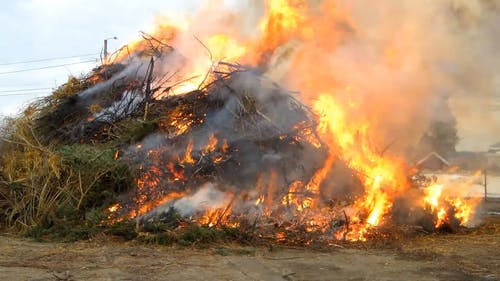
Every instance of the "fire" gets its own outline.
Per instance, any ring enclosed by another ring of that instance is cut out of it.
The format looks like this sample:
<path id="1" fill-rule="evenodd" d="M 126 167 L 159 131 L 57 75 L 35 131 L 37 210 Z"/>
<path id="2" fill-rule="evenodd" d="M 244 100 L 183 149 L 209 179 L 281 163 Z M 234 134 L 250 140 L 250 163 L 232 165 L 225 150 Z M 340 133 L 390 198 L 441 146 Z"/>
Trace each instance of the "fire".
<path id="1" fill-rule="evenodd" d="M 259 205 L 265 202 L 265 197 L 264 195 L 260 195 L 257 200 L 256 199 L 255 205 Z"/>
<path id="2" fill-rule="evenodd" d="M 428 204 L 434 209 L 438 207 L 439 205 L 439 200 L 441 196 L 442 192 L 442 190 L 444 186 L 439 184 L 435 184 L 428 187 L 425 190 L 426 198 L 425 196 L 424 202 Z"/>
<path id="3" fill-rule="evenodd" d="M 289 206 L 293 206 L 297 211 L 301 212 L 305 209 L 311 207 L 312 202 L 312 198 L 307 196 L 304 196 L 304 192 L 302 191 L 303 183 L 300 181 L 294 181 L 289 187 L 287 195 L 283 197 L 281 201 L 283 205 Z"/>
<path id="4" fill-rule="evenodd" d="M 211 134 L 209 137 L 208 142 L 204 149 L 202 150 L 207 154 L 208 154 L 215 151 L 217 147 L 218 141 L 218 140 L 215 136 L 215 134 Z"/>
<path id="5" fill-rule="evenodd" d="M 193 141 L 191 140 L 189 140 L 188 145 L 187 145 L 184 158 L 181 162 L 182 163 L 194 164 L 195 162 L 191 154 L 193 149 Z"/>
<path id="6" fill-rule="evenodd" d="M 280 232 L 276 233 L 276 240 L 280 242 L 281 242 L 286 240 L 286 234 L 283 232 Z"/>
<path id="7" fill-rule="evenodd" d="M 218 225 L 226 225 L 227 223 L 226 221 L 228 216 L 230 215 L 231 211 L 226 209 L 209 209 L 205 214 L 201 216 L 201 217 L 198 221 L 201 225 L 205 225 L 211 227 Z"/>
<path id="8" fill-rule="evenodd" d="M 224 153 L 227 153 L 229 148 L 229 146 L 227 140 L 225 140 L 227 139 L 223 140 L 223 143 L 221 147 L 221 151 Z"/>
<path id="9" fill-rule="evenodd" d="M 162 42 L 169 44 L 176 38 L 181 31 L 185 31 L 187 29 L 188 23 L 180 20 L 174 21 L 169 20 L 165 18 L 161 18 L 157 24 L 148 30 L 147 29 L 147 33 L 154 34 L 155 38 Z M 151 47 L 150 42 L 143 40 L 144 38 L 141 37 L 129 43 L 115 53 L 108 57 L 106 64 L 123 61 L 130 58 L 131 55 L 144 56 L 150 55 L 151 51 Z"/>
<path id="10" fill-rule="evenodd" d="M 108 211 L 111 213 L 113 213 L 117 211 L 120 207 L 121 206 L 117 203 L 118 204 L 115 204 L 108 208 Z"/>
<path id="11" fill-rule="evenodd" d="M 173 163 L 171 161 L 168 165 L 168 169 L 173 176 L 174 176 L 174 180 L 176 181 L 184 179 L 184 173 L 181 167 L 175 167 L 177 166 Z"/>
<path id="12" fill-rule="evenodd" d="M 273 50 L 282 45 L 292 38 L 299 31 L 301 31 L 300 26 L 305 22 L 306 18 L 299 10 L 299 7 L 305 8 L 305 1 L 295 1 L 299 3 L 292 3 L 293 1 L 285 0 L 266 0 L 267 16 L 261 21 L 260 26 L 262 37 L 261 43 L 263 52 Z"/>
<path id="13" fill-rule="evenodd" d="M 454 207 L 455 211 L 455 217 L 459 220 L 462 225 L 466 225 L 469 223 L 470 219 L 472 216 L 473 210 L 470 203 L 469 205 L 468 203 L 463 200 L 459 198 L 455 198 L 450 202 L 453 207 Z"/>
<path id="14" fill-rule="evenodd" d="M 114 154 L 114 155 L 113 159 L 116 160 L 118 159 L 120 155 L 120 151 L 118 150 L 116 150 Z"/>
<path id="15" fill-rule="evenodd" d="M 301 91 L 301 97 L 311 109 L 318 124 L 299 123 L 293 129 L 300 132 L 294 141 L 310 144 L 317 149 L 325 149 L 326 158 L 307 181 L 291 180 L 273 170 L 259 174 L 253 191 L 239 199 L 237 193 L 230 193 L 236 199 L 223 207 L 211 208 L 198 215 L 197 223 L 213 227 L 222 225 L 237 226 L 240 222 L 232 216 L 237 211 L 236 204 L 258 208 L 267 217 L 292 218 L 295 225 L 301 223 L 307 232 L 329 232 L 333 238 L 354 241 L 366 241 L 370 230 L 385 223 L 389 218 L 396 197 L 404 195 L 412 187 L 407 178 L 409 174 L 403 157 L 387 156 L 378 147 L 384 138 L 379 125 L 384 110 L 371 103 L 371 96 L 358 93 L 358 85 L 340 79 L 331 69 L 330 63 L 320 54 L 337 52 L 339 42 L 356 27 L 349 18 L 349 13 L 336 5 L 337 1 L 322 1 L 321 16 L 316 16 L 306 0 L 266 0 L 265 5 L 265 14 L 260 21 L 260 33 L 243 39 L 230 29 L 199 34 L 195 44 L 186 44 L 186 38 L 181 33 L 191 32 L 194 27 L 185 23 L 161 25 L 152 33 L 155 38 L 173 45 L 188 46 L 182 79 L 172 87 L 172 94 L 183 94 L 195 90 L 214 81 L 210 73 L 223 61 L 238 63 L 242 61 L 260 69 L 279 82 L 288 81 Z M 177 158 L 158 170 L 148 171 L 163 177 L 161 169 L 166 169 L 176 183 L 196 176 L 199 170 L 189 174 L 187 167 L 206 159 L 220 165 L 233 148 L 230 142 L 223 137 L 217 138 L 215 130 L 206 141 L 189 139 L 184 151 L 177 154 Z M 433 213 L 436 228 L 442 226 L 453 217 L 465 226 L 474 214 L 474 207 L 477 202 L 446 194 L 442 184 L 435 184 L 424 188 L 417 204 Z M 327 180 L 337 162 L 345 163 L 362 185 L 364 191 L 341 209 L 335 209 L 328 204 L 322 191 L 332 185 Z M 181 112 L 172 112 L 165 123 L 177 136 L 189 133 L 197 123 Z M 133 217 L 141 216 L 157 206 L 171 200 L 185 197 L 187 193 L 170 193 L 160 199 L 148 200 L 140 197 L 136 200 L 139 208 L 128 216 Z M 137 181 L 138 190 L 156 188 L 159 182 L 148 174 Z M 393 55 L 393 46 L 389 43 L 384 49 L 391 66 L 403 65 L 399 62 L 401 54 Z M 128 45 L 129 52 L 140 55 L 150 47 L 143 40 Z M 276 241 L 287 240 L 286 232 L 275 232 Z M 340 229 L 331 230 L 333 221 L 343 219 Z M 120 61 L 127 57 L 119 55 L 113 59 Z M 342 25 L 343 29 L 337 29 L 335 25 Z"/>
<path id="16" fill-rule="evenodd" d="M 425 194 L 424 203 L 424 207 L 429 207 L 431 211 L 435 214 L 435 227 L 438 228 L 442 226 L 449 221 L 451 215 L 459 221 L 460 225 L 467 225 L 474 214 L 474 208 L 478 202 L 478 198 L 460 198 L 455 196 L 449 192 L 445 192 L 445 185 L 436 183 L 429 186 L 424 189 Z M 450 188 L 460 188 L 455 185 Z"/>
<path id="17" fill-rule="evenodd" d="M 386 159 L 377 154 L 371 146 L 370 138 L 367 134 L 370 123 L 349 124 L 344 110 L 333 98 L 331 94 L 322 94 L 318 100 L 314 105 L 315 110 L 321 115 L 320 120 L 319 130 L 325 140 L 330 140 L 330 148 L 338 148 L 338 151 L 331 151 L 332 154 L 341 156 L 351 168 L 357 171 L 364 180 L 364 185 L 366 189 L 364 197 L 358 200 L 355 205 L 359 211 L 367 214 L 365 226 L 358 230 L 358 235 L 354 234 L 350 236 L 350 240 L 364 240 L 363 236 L 366 228 L 377 226 L 381 223 L 383 216 L 387 214 L 392 206 L 390 198 L 399 193 L 403 192 L 407 187 L 403 175 L 405 174 L 400 165 L 399 159 Z"/>
<path id="18" fill-rule="evenodd" d="M 156 207 L 163 204 L 178 198 L 182 198 L 187 195 L 186 194 L 182 192 L 172 192 L 168 194 L 159 199 L 158 199 L 141 204 L 140 202 L 136 202 L 138 206 L 137 205 L 138 208 L 131 211 L 125 216 L 128 218 L 136 218 L 141 216 L 147 213 Z"/>
<path id="19" fill-rule="evenodd" d="M 195 121 L 191 120 L 181 117 L 181 113 L 177 113 L 177 117 L 174 113 L 173 120 L 168 124 L 171 126 L 175 128 L 176 128 L 176 130 L 175 134 L 180 135 L 184 134 L 185 133 L 189 130 L 191 126 L 194 122 Z"/>
<path id="20" fill-rule="evenodd" d="M 235 61 L 239 59 L 248 52 L 246 47 L 241 45 L 238 41 L 224 34 L 218 34 L 211 37 L 207 39 L 207 47 L 212 53 L 213 59 L 217 61 Z"/>
<path id="21" fill-rule="evenodd" d="M 320 192 L 321 185 L 325 179 L 335 160 L 334 154 L 330 154 L 325 162 L 324 166 L 320 169 L 319 169 L 306 186 L 305 189 L 315 195 L 318 195 Z M 313 207 L 317 206 L 317 202 L 312 201 L 310 205 L 307 207 Z"/>

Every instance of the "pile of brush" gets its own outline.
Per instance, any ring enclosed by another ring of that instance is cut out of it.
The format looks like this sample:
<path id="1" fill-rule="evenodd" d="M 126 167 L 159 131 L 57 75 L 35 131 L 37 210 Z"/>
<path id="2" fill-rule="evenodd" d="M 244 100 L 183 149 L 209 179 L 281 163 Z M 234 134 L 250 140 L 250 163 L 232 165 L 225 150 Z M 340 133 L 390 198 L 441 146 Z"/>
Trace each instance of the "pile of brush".
<path id="1" fill-rule="evenodd" d="M 2 219 L 10 225 L 30 226 L 43 224 L 52 225 L 68 214 L 61 210 L 71 210 L 72 217 L 87 220 L 92 212 L 102 210 L 119 201 L 130 209 L 138 208 L 137 204 L 153 207 L 155 202 L 171 192 L 194 189 L 208 182 L 215 182 L 225 187 L 241 190 L 254 188 L 261 175 L 275 170 L 280 175 L 276 182 L 285 189 L 276 192 L 286 194 L 291 183 L 298 181 L 307 182 L 324 161 L 325 149 L 315 133 L 314 115 L 288 91 L 262 76 L 258 70 L 221 62 L 213 66 L 202 84 L 196 89 L 180 95 L 173 95 L 170 90 L 179 82 L 162 69 L 155 69 L 155 63 L 165 65 L 165 57 L 171 56 L 175 50 L 168 48 L 160 52 L 153 52 L 153 56 L 136 55 L 127 60 L 98 67 L 85 77 L 72 79 L 54 91 L 52 95 L 32 104 L 20 116 L 10 120 L 3 133 L 2 148 L 11 152 L 2 156 L 0 161 L 3 168 L 0 174 L 0 203 Z"/>
<path id="2" fill-rule="evenodd" d="M 195 226 L 216 226 L 225 219 L 224 227 L 234 224 L 246 233 L 254 232 L 258 236 L 306 243 L 325 237 L 331 239 L 343 229 L 349 230 L 350 220 L 343 210 L 365 191 L 358 175 L 340 159 L 327 158 L 329 150 L 316 133 L 318 118 L 289 91 L 266 78 L 259 69 L 223 62 L 214 63 L 197 87 L 179 87 L 191 80 L 178 74 L 185 60 L 171 47 L 151 38 L 144 38 L 151 46 L 150 51 L 133 54 L 117 62 L 100 66 L 82 78 L 71 78 L 51 95 L 32 104 L 18 116 L 7 120 L 0 133 L 0 224 L 35 229 L 40 233 L 55 227 L 60 234 L 76 230 L 80 236 L 82 224 L 88 227 L 85 233 L 89 236 L 109 221 L 113 225 L 135 219 L 135 231 L 160 223 L 175 227 L 182 222 L 195 222 Z M 393 213 L 408 222 L 416 212 L 408 210 L 404 201 L 399 202 Z M 325 162 L 332 163 L 319 182 L 315 178 Z M 425 186 L 427 178 L 413 180 L 416 186 Z M 308 209 L 314 203 L 314 210 Z"/>

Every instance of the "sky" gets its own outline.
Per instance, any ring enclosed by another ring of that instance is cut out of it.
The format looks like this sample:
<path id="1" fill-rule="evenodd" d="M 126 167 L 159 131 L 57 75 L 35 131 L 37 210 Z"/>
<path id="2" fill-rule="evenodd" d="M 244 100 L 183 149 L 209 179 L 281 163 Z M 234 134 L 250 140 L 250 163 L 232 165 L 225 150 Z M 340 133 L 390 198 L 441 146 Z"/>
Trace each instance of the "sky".
<path id="1" fill-rule="evenodd" d="M 2 7 L 0 11 L 0 33 L 2 37 L 0 43 L 0 115 L 12 115 L 20 112 L 25 105 L 39 97 L 50 94 L 51 90 L 62 84 L 72 75 L 77 76 L 87 73 L 98 64 L 103 48 L 103 39 L 117 36 L 118 40 L 110 39 L 108 50 L 112 52 L 139 36 L 141 30 L 146 30 L 154 24 L 155 17 L 159 15 L 176 15 L 191 13 L 205 1 L 201 0 L 75 0 L 20 0 L 16 1 L 0 0 Z M 459 132 L 461 140 L 459 150 L 486 150 L 490 144 L 500 141 L 500 71 L 496 71 L 497 85 L 493 88 L 495 100 L 473 99 L 466 95 L 458 96 L 450 101 L 452 108 L 457 114 Z M 34 60 L 43 60 L 38 62 L 20 63 Z M 491 111 L 491 105 L 499 108 Z M 483 53 L 476 57 L 485 57 Z"/>

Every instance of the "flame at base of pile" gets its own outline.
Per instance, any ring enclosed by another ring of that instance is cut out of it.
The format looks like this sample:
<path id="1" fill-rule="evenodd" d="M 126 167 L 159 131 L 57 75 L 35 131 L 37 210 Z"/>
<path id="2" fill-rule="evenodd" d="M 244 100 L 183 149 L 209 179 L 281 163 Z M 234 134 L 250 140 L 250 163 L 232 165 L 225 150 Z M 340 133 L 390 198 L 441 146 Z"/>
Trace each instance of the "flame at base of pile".
<path id="1" fill-rule="evenodd" d="M 126 200 L 110 209 L 112 220 L 135 219 L 142 225 L 157 222 L 166 222 L 177 227 L 190 223 L 217 228 L 240 228 L 263 237 L 284 241 L 302 242 L 343 240 L 352 241 L 365 241 L 377 232 L 377 228 L 398 222 L 423 226 L 427 230 L 468 225 L 473 217 L 478 200 L 469 199 L 444 192 L 443 185 L 420 186 L 407 177 L 408 172 L 400 160 L 387 158 L 373 152 L 363 124 L 347 124 L 343 111 L 328 95 L 318 101 L 312 113 L 288 93 L 251 70 L 237 67 L 237 71 L 216 79 L 206 90 L 162 99 L 151 103 L 151 113 L 163 117 L 159 131 L 126 150 L 120 160 L 129 162 L 139 170 L 137 189 L 128 195 Z M 324 140 L 337 145 L 328 146 Z"/>
<path id="2" fill-rule="evenodd" d="M 162 223 L 175 226 L 174 229 L 193 224 L 216 229 L 238 228 L 250 235 L 289 244 L 334 243 L 338 241 L 366 241 L 371 238 L 382 238 L 390 235 L 387 231 L 387 227 L 393 227 L 389 232 L 397 231 L 392 224 L 399 219 L 405 218 L 404 224 L 411 223 L 416 226 L 421 226 L 426 231 L 449 231 L 462 226 L 470 226 L 472 213 L 479 200 L 441 197 L 430 198 L 428 193 L 436 187 L 431 186 L 417 192 L 422 196 L 417 199 L 426 202 L 421 206 L 405 206 L 402 214 L 401 206 L 395 206 L 399 213 L 392 210 L 384 217 L 384 221 L 378 225 L 372 225 L 367 222 L 370 213 L 362 213 L 356 208 L 356 204 L 349 205 L 344 201 L 335 201 L 323 202 L 319 196 L 305 192 L 304 187 L 300 191 L 300 183 L 294 183 L 287 194 L 281 196 L 269 197 L 269 193 L 260 195 L 254 191 L 230 191 L 215 184 L 207 183 L 194 192 L 166 194 L 159 206 L 136 218 L 140 225 L 146 226 L 151 224 Z M 266 192 L 275 185 L 272 173 L 266 178 L 270 181 L 263 185 Z M 436 208 L 436 202 L 427 201 L 436 199 L 440 202 Z M 312 208 L 312 201 L 319 205 Z M 114 205 L 113 213 L 119 210 Z"/>

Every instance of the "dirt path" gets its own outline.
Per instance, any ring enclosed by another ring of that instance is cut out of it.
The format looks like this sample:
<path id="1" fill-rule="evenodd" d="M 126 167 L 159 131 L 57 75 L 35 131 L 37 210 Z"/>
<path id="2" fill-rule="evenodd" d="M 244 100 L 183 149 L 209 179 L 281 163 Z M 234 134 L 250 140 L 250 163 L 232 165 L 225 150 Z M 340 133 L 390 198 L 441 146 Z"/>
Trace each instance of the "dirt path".
<path id="1" fill-rule="evenodd" d="M 338 250 L 326 253 L 287 249 L 270 252 L 266 249 L 226 248 L 203 250 L 181 249 L 155 246 L 149 247 L 110 243 L 41 244 L 2 236 L 0 262 L 0 276 L 8 277 L 3 280 L 56 280 L 55 273 L 62 279 L 79 280 L 278 280 L 439 280 L 431 271 L 438 271 L 431 261 L 412 261 L 399 259 L 395 253 L 388 252 L 359 250 Z"/>
<path id="2" fill-rule="evenodd" d="M 463 281 L 470 280 L 489 281 L 500 280 L 500 216 L 493 215 L 479 228 L 469 233 L 448 235 L 424 235 L 393 242 L 389 245 L 375 246 L 368 244 L 356 248 L 351 245 L 334 247 L 321 251 L 306 249 L 251 247 L 244 247 L 231 245 L 217 245 L 203 250 L 178 246 L 172 247 L 111 241 L 109 237 L 98 237 L 91 241 L 72 243 L 40 243 L 6 234 L 0 234 L 0 281 L 7 280 L 147 280 L 264 280 L 277 281 L 354 280 L 358 281 L 395 280 L 419 281 L 436 280 L 454 280 Z M 500 209 L 500 202 L 490 202 L 484 211 L 497 213 Z"/>
<path id="3" fill-rule="evenodd" d="M 499 248 L 500 236 L 498 232 L 484 234 L 428 236 L 412 239 L 399 245 L 384 249 L 356 249 L 334 248 L 323 252 L 301 249 L 274 249 L 231 246 L 215 246 L 205 250 L 175 247 L 137 245 L 133 243 L 114 242 L 107 239 L 99 239 L 94 241 L 73 243 L 39 243 L 6 235 L 0 236 L 0 280 L 205 280 L 270 280 L 274 281 L 307 280 L 466 280 L 500 280 Z"/>

